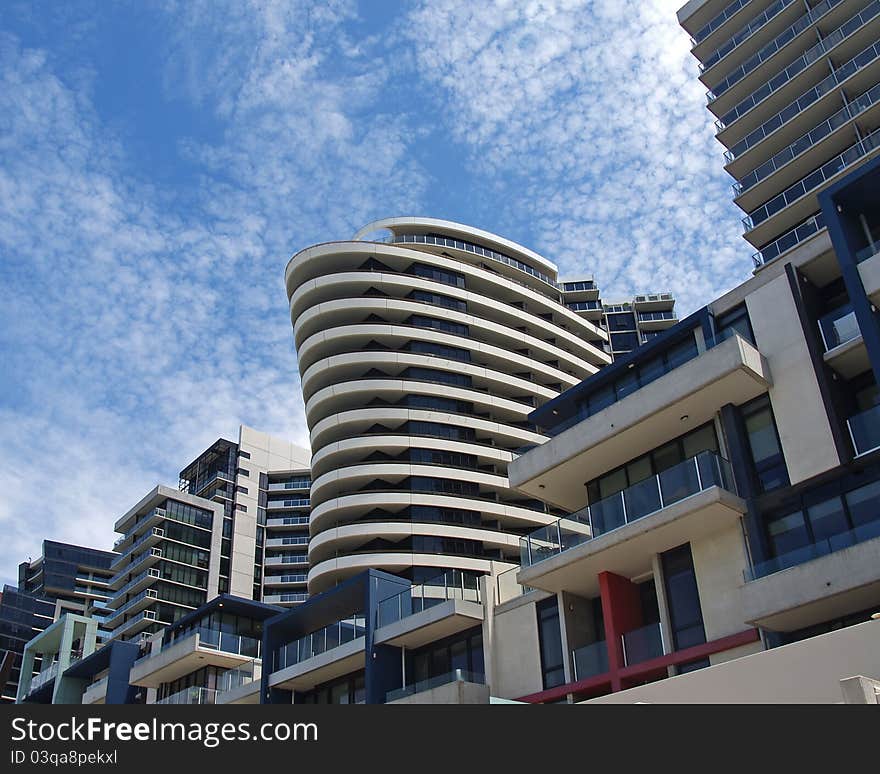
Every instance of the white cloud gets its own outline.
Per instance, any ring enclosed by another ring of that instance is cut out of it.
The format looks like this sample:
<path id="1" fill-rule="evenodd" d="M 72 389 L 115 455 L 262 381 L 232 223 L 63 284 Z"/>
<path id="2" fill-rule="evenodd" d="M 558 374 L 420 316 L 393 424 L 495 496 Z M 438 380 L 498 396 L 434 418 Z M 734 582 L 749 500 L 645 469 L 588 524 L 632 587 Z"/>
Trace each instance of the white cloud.
<path id="1" fill-rule="evenodd" d="M 721 165 L 721 149 L 711 136 L 711 125 L 686 34 L 676 26 L 676 3 L 663 0 L 550 0 L 477 4 L 456 0 L 422 2 L 411 14 L 403 33 L 416 49 L 419 74 L 436 88 L 435 95 L 450 128 L 485 175 L 505 181 L 506 221 L 513 229 L 534 235 L 535 246 L 571 274 L 594 272 L 607 297 L 667 288 L 677 292 L 682 310 L 692 310 L 747 276 L 750 263 Z"/>
<path id="2" fill-rule="evenodd" d="M 189 139 L 183 151 L 203 168 L 198 188 L 183 195 L 155 188 L 147 173 L 132 177 L 130 151 L 99 119 L 87 93 L 70 87 L 45 52 L 25 49 L 10 34 L 0 37 L 0 241 L 2 290 L 7 301 L 0 341 L 7 366 L 0 438 L 2 444 L 0 526 L 6 537 L 0 549 L 0 578 L 12 581 L 18 561 L 38 553 L 42 537 L 110 547 L 113 520 L 159 480 L 175 485 L 177 470 L 220 435 L 234 438 L 240 421 L 306 444 L 307 438 L 282 274 L 290 254 L 310 241 L 347 235 L 388 208 L 410 209 L 424 190 L 423 176 L 406 154 L 407 135 L 402 118 L 356 115 L 384 78 L 382 67 L 366 67 L 355 83 L 322 70 L 331 50 L 303 31 L 306 17 L 331 39 L 333 25 L 348 17 L 347 3 L 281 11 L 281 4 L 260 4 L 258 16 L 232 3 L 225 21 L 216 3 L 166 7 L 177 36 L 169 52 L 188 77 L 189 97 L 217 115 L 224 128 L 222 140 L 212 146 Z M 189 45 L 210 35 L 218 36 L 219 47 Z M 194 51 L 205 58 L 189 62 Z"/>

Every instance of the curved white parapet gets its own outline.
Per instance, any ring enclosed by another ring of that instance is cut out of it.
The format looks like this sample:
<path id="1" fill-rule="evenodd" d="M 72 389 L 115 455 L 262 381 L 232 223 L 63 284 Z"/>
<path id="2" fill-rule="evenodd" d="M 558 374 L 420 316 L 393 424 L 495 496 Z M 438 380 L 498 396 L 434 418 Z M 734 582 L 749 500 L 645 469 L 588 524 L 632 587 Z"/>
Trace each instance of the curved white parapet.
<path id="1" fill-rule="evenodd" d="M 351 241 L 330 242 L 306 248 L 291 259 L 285 277 L 313 453 L 308 588 L 315 594 L 368 567 L 418 577 L 451 568 L 487 573 L 517 564 L 520 534 L 552 522 L 557 514 L 509 487 L 507 469 L 523 449 L 547 441 L 527 420 L 533 410 L 611 361 L 602 346 L 609 334 L 563 305 L 555 266 L 540 255 L 509 240 L 459 224 L 427 218 L 392 218 L 369 224 Z M 357 241 L 381 228 L 390 232 L 391 241 Z"/>
<path id="2" fill-rule="evenodd" d="M 481 243 L 486 247 L 500 251 L 532 265 L 536 268 L 555 276 L 558 270 L 556 265 L 537 253 L 511 240 L 468 225 L 446 220 L 414 216 L 412 217 L 395 217 L 377 220 L 361 228 L 354 236 L 354 240 L 360 240 L 372 232 L 387 230 L 393 234 L 418 233 L 437 233 L 457 239 Z"/>

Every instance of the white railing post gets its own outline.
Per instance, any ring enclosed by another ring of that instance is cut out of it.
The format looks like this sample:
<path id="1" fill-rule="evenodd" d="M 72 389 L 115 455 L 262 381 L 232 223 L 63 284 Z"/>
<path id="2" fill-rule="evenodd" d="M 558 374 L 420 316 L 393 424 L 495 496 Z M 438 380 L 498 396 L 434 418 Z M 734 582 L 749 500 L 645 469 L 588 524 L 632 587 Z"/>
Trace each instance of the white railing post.
<path id="1" fill-rule="evenodd" d="M 660 476 L 659 474 L 655 474 L 655 479 L 657 486 L 658 496 L 661 509 L 665 507 L 662 491 Z"/>

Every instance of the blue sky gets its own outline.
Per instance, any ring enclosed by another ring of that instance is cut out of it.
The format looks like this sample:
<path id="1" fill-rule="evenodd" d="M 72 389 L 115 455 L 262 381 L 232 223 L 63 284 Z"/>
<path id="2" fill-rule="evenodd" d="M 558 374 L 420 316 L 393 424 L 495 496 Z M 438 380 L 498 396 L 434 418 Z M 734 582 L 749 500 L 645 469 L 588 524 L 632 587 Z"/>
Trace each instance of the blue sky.
<path id="1" fill-rule="evenodd" d="M 559 264 L 564 277 L 594 273 L 607 301 L 638 291 L 674 291 L 684 314 L 749 275 L 750 262 L 693 59 L 675 17 L 678 0 L 363 1 L 44 2 L 5 0 L 0 25 L 0 287 L 3 297 L 0 331 L 0 486 L 0 581 L 12 581 L 19 561 L 38 554 L 42 537 L 110 548 L 113 520 L 158 481 L 175 484 L 178 469 L 218 436 L 234 437 L 240 422 L 305 443 L 307 439 L 282 274 L 290 255 L 312 243 L 349 237 L 376 217 L 416 214 L 462 221 L 524 243 Z"/>

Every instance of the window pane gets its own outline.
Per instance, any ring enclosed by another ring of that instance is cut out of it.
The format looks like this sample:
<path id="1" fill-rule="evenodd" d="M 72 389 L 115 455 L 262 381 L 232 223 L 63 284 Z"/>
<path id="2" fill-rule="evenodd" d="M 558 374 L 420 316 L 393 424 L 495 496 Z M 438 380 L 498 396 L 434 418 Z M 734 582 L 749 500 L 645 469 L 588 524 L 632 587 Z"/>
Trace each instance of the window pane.
<path id="1" fill-rule="evenodd" d="M 627 465 L 627 475 L 629 484 L 632 485 L 652 476 L 653 475 L 650 458 L 649 456 L 644 456 Z"/>
<path id="2" fill-rule="evenodd" d="M 750 445 L 754 462 L 758 464 L 781 453 L 769 407 L 746 417 L 745 422 L 746 430 L 749 436 Z"/>
<path id="3" fill-rule="evenodd" d="M 806 546 L 810 541 L 802 512 L 798 511 L 771 521 L 768 525 L 768 531 L 775 555 L 779 556 Z"/>
<path id="4" fill-rule="evenodd" d="M 678 464 L 683 460 L 681 451 L 677 443 L 673 442 L 657 449 L 652 454 L 655 471 L 661 472 Z"/>
<path id="5" fill-rule="evenodd" d="M 669 369 L 676 368 L 693 358 L 697 355 L 696 341 L 692 337 L 687 340 L 669 349 L 666 354 L 666 361 Z"/>
<path id="6" fill-rule="evenodd" d="M 599 492 L 600 500 L 619 492 L 627 486 L 626 471 L 622 469 L 603 476 L 599 481 Z"/>
<path id="7" fill-rule="evenodd" d="M 867 524 L 880 518 L 880 480 L 846 494 L 846 500 L 852 522 L 855 527 Z"/>
<path id="8" fill-rule="evenodd" d="M 819 541 L 846 531 L 849 529 L 842 503 L 840 498 L 835 497 L 819 504 L 808 508 L 807 512 L 813 531 L 814 541 Z"/>
<path id="9" fill-rule="evenodd" d="M 718 451 L 718 446 L 714 426 L 710 424 L 690 434 L 683 439 L 684 454 L 684 458 L 687 459 L 695 456 L 705 450 Z"/>

